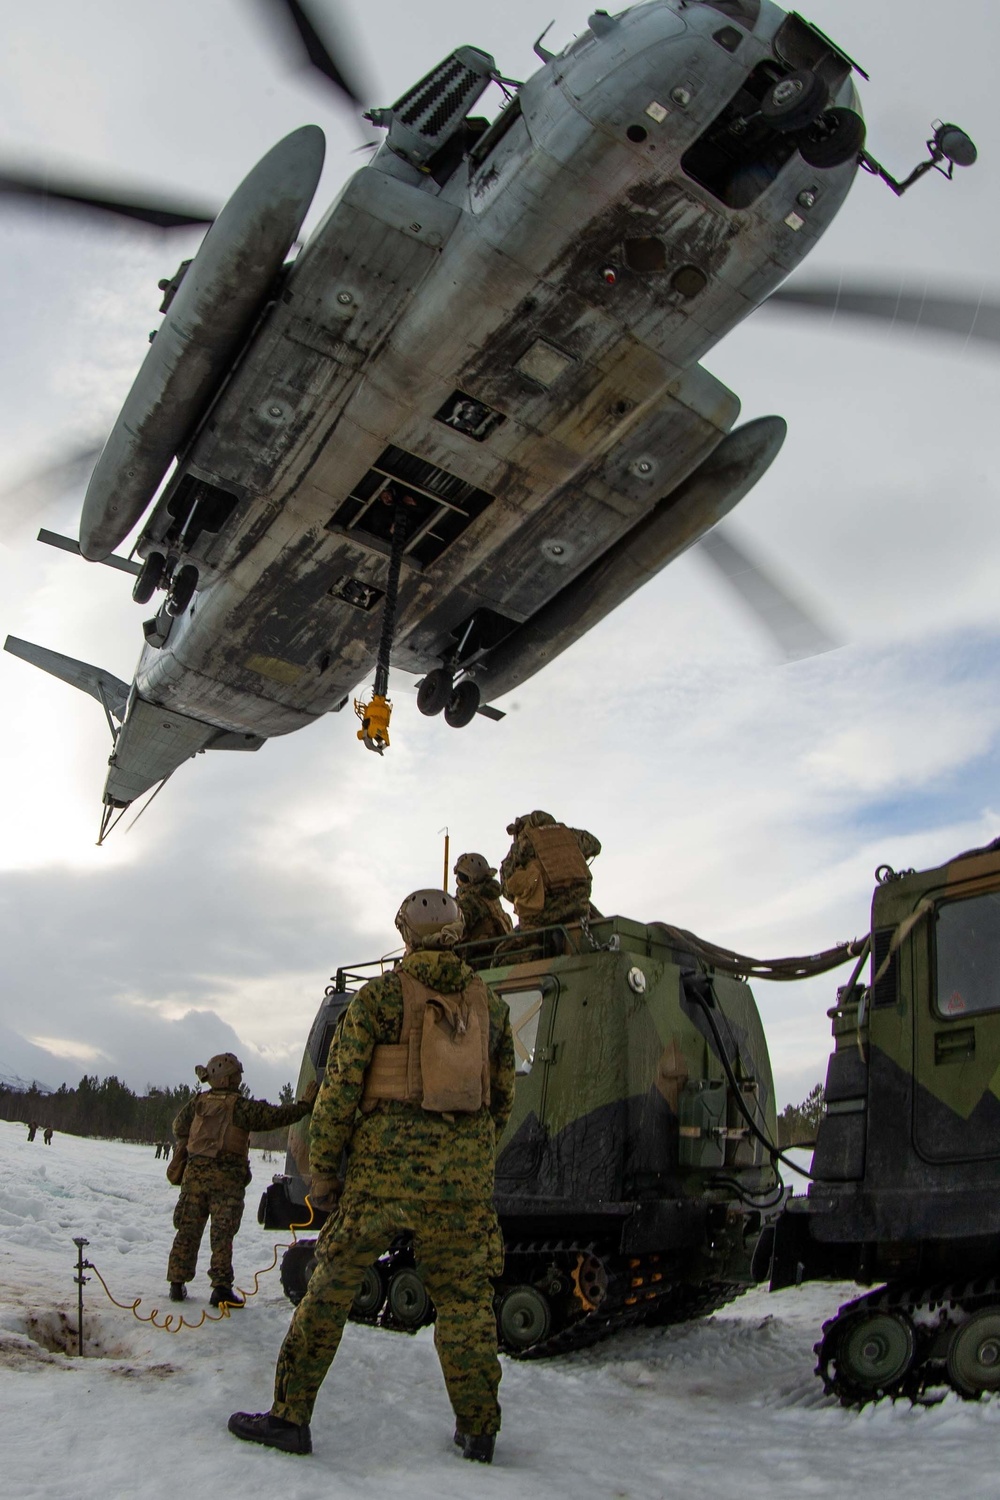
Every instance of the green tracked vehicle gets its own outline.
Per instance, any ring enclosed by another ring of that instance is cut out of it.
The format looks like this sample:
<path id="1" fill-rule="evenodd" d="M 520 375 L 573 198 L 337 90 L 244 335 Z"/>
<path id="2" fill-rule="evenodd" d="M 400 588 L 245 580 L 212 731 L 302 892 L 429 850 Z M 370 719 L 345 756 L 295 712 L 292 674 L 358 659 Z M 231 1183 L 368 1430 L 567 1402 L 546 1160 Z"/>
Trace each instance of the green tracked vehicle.
<path id="1" fill-rule="evenodd" d="M 932 1387 L 951 1387 L 967 1398 L 1000 1390 L 1000 844 L 999 840 L 926 872 L 879 870 L 872 908 L 870 986 L 859 985 L 860 963 L 831 1013 L 834 1044 L 826 1081 L 826 1111 L 819 1127 L 808 1194 L 790 1201 L 777 1226 L 771 1277 L 772 1290 L 809 1280 L 849 1279 L 877 1289 L 848 1303 L 823 1327 L 816 1372 L 845 1405 L 861 1405 L 884 1396 L 926 1399 Z"/>
<path id="2" fill-rule="evenodd" d="M 773 1141 L 776 1113 L 768 1052 L 753 995 L 746 983 L 718 971 L 683 946 L 684 933 L 615 916 L 586 927 L 552 927 L 514 938 L 519 948 L 498 959 L 496 941 L 465 945 L 459 950 L 509 1005 L 517 1059 L 516 1102 L 498 1154 L 495 1200 L 505 1238 L 505 1266 L 495 1288 L 500 1345 L 511 1354 L 541 1356 L 588 1344 L 627 1326 L 664 1324 L 712 1311 L 767 1273 L 773 1221 L 785 1196 L 767 1150 L 751 1127 Z M 413 1332 L 434 1317 L 406 1236 L 401 1238 L 368 1270 L 351 1316 L 383 1327 Z M 286 1172 L 264 1192 L 259 1217 L 264 1226 L 283 1229 L 307 1219 L 308 1121 L 291 1128 Z M 377 964 L 339 970 L 313 1024 L 302 1063 L 299 1091 L 323 1069 L 337 1020 L 357 987 L 381 969 Z M 282 1282 L 293 1303 L 302 1297 L 311 1271 L 314 1240 L 304 1238 L 284 1254 Z"/>

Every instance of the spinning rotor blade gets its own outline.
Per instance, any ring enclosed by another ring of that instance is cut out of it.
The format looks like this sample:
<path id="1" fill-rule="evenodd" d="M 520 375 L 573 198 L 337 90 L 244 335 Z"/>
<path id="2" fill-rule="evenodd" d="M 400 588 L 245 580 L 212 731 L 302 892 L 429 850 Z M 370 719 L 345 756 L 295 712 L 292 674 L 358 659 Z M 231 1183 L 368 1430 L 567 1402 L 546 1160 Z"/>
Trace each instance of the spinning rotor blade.
<path id="1" fill-rule="evenodd" d="M 1000 344 L 1000 303 L 984 294 L 979 297 L 906 291 L 902 285 L 878 287 L 860 284 L 816 282 L 782 288 L 772 294 L 768 302 L 790 307 L 867 319 L 903 329 L 946 333 L 995 346 Z"/>
<path id="2" fill-rule="evenodd" d="M 49 465 L 0 490 L 0 534 L 34 516 L 60 496 L 82 485 L 88 479 L 102 450 L 103 442 L 96 445 L 89 444 L 61 457 Z"/>
<path id="3" fill-rule="evenodd" d="M 294 27 L 308 63 L 321 74 L 356 108 L 363 109 L 370 101 L 362 96 L 360 84 L 354 75 L 353 69 L 343 54 L 343 48 L 335 44 L 331 37 L 334 27 L 328 22 L 323 29 L 328 33 L 325 39 L 316 23 L 315 9 L 302 0 L 268 0 L 269 8 L 285 15 Z"/>
<path id="4" fill-rule="evenodd" d="M 718 527 L 701 537 L 697 544 L 701 555 L 709 559 L 777 643 L 787 661 L 800 660 L 836 649 L 840 643 L 830 636 L 813 616 L 775 580 L 767 575 L 732 538 L 731 531 L 722 532 Z"/>
<path id="5" fill-rule="evenodd" d="M 72 183 L 51 178 L 46 174 L 1 172 L 0 177 L 0 195 L 66 203 L 146 223 L 161 228 L 204 226 L 214 221 L 215 213 L 202 207 L 181 206 L 151 199 L 144 202 L 134 202 L 91 187 L 83 183 Z"/>

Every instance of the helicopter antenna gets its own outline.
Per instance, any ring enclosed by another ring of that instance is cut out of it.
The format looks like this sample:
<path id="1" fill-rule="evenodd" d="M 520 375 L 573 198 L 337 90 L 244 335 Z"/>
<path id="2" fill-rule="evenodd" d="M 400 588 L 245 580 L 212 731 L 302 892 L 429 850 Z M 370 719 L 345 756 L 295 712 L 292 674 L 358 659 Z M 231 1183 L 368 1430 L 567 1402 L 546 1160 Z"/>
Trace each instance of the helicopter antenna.
<path id="1" fill-rule="evenodd" d="M 442 888 L 447 894 L 448 890 L 449 858 L 449 850 L 450 838 L 448 825 L 443 828 L 438 830 L 439 834 L 444 833 L 444 839 L 443 874 Z"/>

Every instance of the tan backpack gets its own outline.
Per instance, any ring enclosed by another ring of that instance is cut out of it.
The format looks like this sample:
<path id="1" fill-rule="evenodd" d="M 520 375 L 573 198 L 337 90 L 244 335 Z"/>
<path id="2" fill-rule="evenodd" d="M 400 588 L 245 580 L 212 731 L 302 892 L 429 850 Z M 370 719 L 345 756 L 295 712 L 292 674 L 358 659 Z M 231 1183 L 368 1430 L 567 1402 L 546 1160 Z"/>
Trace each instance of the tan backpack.
<path id="1" fill-rule="evenodd" d="M 215 1159 L 222 1153 L 248 1156 L 249 1132 L 236 1127 L 233 1122 L 235 1108 L 239 1095 L 233 1091 L 213 1091 L 199 1094 L 195 1107 L 194 1118 L 187 1142 L 188 1156 Z"/>
<path id="2" fill-rule="evenodd" d="M 490 1102 L 489 1039 L 489 1007 L 486 986 L 477 975 L 463 991 L 444 995 L 426 986 L 404 970 L 397 971 L 403 994 L 403 1019 L 399 1043 L 376 1045 L 366 1075 L 361 1101 L 362 1113 L 369 1113 L 380 1100 L 395 1100 L 421 1106 L 425 1111 L 442 1114 L 475 1113 Z"/>
<path id="3" fill-rule="evenodd" d="M 518 917 L 536 915 L 543 910 L 547 896 L 551 893 L 578 883 L 591 883 L 591 874 L 575 834 L 567 825 L 557 824 L 531 828 L 525 831 L 531 842 L 535 856 L 528 864 L 513 871 L 506 881 L 506 892 L 513 901 Z"/>

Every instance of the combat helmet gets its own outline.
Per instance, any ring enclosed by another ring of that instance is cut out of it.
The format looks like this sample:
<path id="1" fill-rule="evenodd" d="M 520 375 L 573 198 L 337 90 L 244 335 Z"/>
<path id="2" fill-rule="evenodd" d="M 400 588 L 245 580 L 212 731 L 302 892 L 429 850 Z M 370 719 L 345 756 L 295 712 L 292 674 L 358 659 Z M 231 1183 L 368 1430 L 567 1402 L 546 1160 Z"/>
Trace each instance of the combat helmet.
<path id="1" fill-rule="evenodd" d="M 238 1087 L 243 1073 L 243 1066 L 239 1059 L 231 1052 L 213 1055 L 206 1065 L 196 1065 L 195 1072 L 200 1081 L 208 1083 L 211 1088 Z"/>
<path id="2" fill-rule="evenodd" d="M 464 929 L 464 917 L 454 897 L 441 889 L 420 889 L 407 896 L 396 915 L 395 924 L 409 950 L 420 949 L 450 949 L 461 939 Z"/>
<path id="3" fill-rule="evenodd" d="M 473 883 L 488 879 L 497 873 L 496 869 L 490 866 L 485 857 L 478 853 L 470 852 L 460 855 L 454 866 L 454 873 L 458 881 Z"/>
<path id="4" fill-rule="evenodd" d="M 506 832 L 516 837 L 524 828 L 539 827 L 554 825 L 557 821 L 551 814 L 543 810 L 535 810 L 530 813 L 516 818 L 507 827 Z"/>

